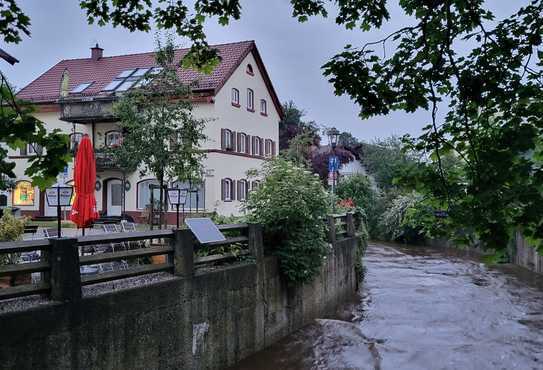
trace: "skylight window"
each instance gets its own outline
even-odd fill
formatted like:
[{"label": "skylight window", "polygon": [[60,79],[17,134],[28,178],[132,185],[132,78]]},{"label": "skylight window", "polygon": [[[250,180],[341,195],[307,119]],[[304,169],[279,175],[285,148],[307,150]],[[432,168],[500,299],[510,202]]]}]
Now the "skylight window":
[{"label": "skylight window", "polygon": [[118,78],[125,78],[130,76],[136,69],[128,69],[130,70],[126,70],[120,73],[117,77]]},{"label": "skylight window", "polygon": [[102,90],[105,91],[110,91],[123,92],[128,90],[133,87],[140,87],[144,85],[148,82],[146,76],[153,75],[160,72],[161,68],[158,68],[158,72],[156,71],[157,67],[145,67],[141,68],[135,68],[126,70],[122,72]]},{"label": "skylight window", "polygon": [[133,77],[140,77],[145,75],[150,69],[151,68],[138,68],[135,73],[130,76]]},{"label": "skylight window", "polygon": [[74,87],[70,92],[73,93],[80,93],[87,89],[88,87],[92,85],[94,81],[92,82],[90,82],[82,83]]}]

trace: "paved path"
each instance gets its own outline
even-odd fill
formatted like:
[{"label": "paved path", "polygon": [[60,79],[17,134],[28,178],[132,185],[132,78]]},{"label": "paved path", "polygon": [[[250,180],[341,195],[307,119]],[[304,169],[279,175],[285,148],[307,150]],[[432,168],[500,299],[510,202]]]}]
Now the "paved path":
[{"label": "paved path", "polygon": [[284,341],[244,361],[237,369],[388,369],[392,370],[409,369],[471,369],[475,370],[492,369],[543,369],[543,277],[513,266],[503,266],[491,270],[477,261],[454,251],[442,251],[426,248],[370,245],[364,260],[367,270],[359,302],[347,308],[350,317],[346,320],[320,320],[291,336]]}]

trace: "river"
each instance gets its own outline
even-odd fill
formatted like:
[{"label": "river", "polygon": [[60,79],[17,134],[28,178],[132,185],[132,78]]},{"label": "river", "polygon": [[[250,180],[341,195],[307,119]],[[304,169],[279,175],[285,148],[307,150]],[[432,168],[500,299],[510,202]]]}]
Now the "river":
[{"label": "river", "polygon": [[362,287],[356,302],[343,308],[339,319],[320,319],[276,344],[248,358],[236,366],[236,370],[344,369],[414,370],[421,369],[472,369],[476,370],[491,369],[543,369],[543,276],[537,275],[515,266],[488,267],[462,252],[429,248],[373,244],[368,247],[364,260],[366,271]]}]

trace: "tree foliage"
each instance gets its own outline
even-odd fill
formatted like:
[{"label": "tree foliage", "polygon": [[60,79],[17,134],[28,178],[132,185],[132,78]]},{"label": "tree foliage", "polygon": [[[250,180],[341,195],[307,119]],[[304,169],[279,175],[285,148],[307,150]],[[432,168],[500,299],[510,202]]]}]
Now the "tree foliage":
[{"label": "tree foliage", "polygon": [[141,87],[131,90],[117,102],[114,109],[123,132],[123,144],[113,153],[119,161],[127,161],[132,167],[136,164],[143,174],[147,173],[155,175],[161,186],[160,199],[160,212],[164,203],[163,187],[167,180],[189,181],[196,183],[201,180],[203,152],[199,146],[206,137],[203,132],[206,121],[202,119],[196,119],[192,113],[193,107],[191,102],[190,87],[183,84],[177,74],[178,67],[174,62],[174,43],[169,37],[164,45],[159,41],[156,56],[157,64],[163,69]]},{"label": "tree foliage", "polygon": [[1,81],[0,86],[0,142],[5,143],[0,148],[0,189],[6,189],[11,183],[10,179],[15,179],[15,162],[8,160],[8,148],[15,150],[31,145],[34,147],[36,154],[28,158],[28,165],[24,173],[32,179],[32,183],[43,189],[56,181],[57,176],[68,164],[71,159],[69,154],[68,137],[58,129],[47,132],[43,123],[33,115],[34,109],[30,104],[23,102],[16,98],[11,87],[4,76],[0,74]]},{"label": "tree foliage", "polygon": [[306,112],[297,107],[292,100],[287,102],[283,103],[283,109],[284,115],[279,124],[279,149],[282,150],[288,149],[292,140],[296,137],[307,137],[309,141],[308,145],[318,145],[320,141],[320,138],[318,134],[318,128],[315,122],[312,121],[306,122],[302,120]]},{"label": "tree foliage", "polygon": [[262,173],[264,179],[260,186],[252,192],[246,204],[249,221],[265,225],[265,241],[280,258],[280,268],[290,282],[309,282],[318,272],[323,260],[329,251],[325,239],[325,218],[330,208],[330,199],[318,177],[304,168],[282,158],[277,158],[265,164]]}]

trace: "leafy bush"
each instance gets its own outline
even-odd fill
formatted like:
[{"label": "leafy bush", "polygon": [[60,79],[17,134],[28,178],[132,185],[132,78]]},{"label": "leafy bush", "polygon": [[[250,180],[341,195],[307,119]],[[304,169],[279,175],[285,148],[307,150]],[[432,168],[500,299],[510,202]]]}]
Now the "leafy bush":
[{"label": "leafy bush", "polygon": [[[13,241],[17,240],[21,237],[24,232],[25,219],[18,219],[13,216],[10,209],[6,208],[4,211],[3,215],[0,219],[0,241]],[[4,254],[0,256],[0,265],[3,264],[15,263],[19,256],[18,254]]]},{"label": "leafy bush", "polygon": [[280,266],[283,273],[291,283],[310,281],[318,272],[322,262],[329,251],[325,239],[326,234],[325,217],[329,211],[330,199],[329,195],[325,190],[317,175],[313,175],[302,167],[282,158],[277,158],[265,163],[262,173],[264,179],[260,187],[251,193],[245,207],[248,212],[248,222],[263,224],[265,232],[264,236],[266,244],[273,247],[273,251],[280,259]]},{"label": "leafy bush", "polygon": [[347,201],[350,199],[352,200],[356,209],[363,209],[365,216],[365,223],[371,237],[378,238],[378,227],[379,215],[383,212],[379,210],[379,195],[376,189],[375,189],[368,176],[358,174],[342,179],[339,183],[337,189],[337,196],[342,200],[339,205],[343,206],[347,205]]},{"label": "leafy bush", "polygon": [[419,230],[415,229],[410,225],[406,223],[406,216],[410,209],[416,207],[417,203],[422,202],[422,196],[415,192],[404,194],[405,195],[400,195],[393,199],[389,207],[383,213],[380,220],[380,226],[384,236],[386,239],[409,242],[417,241],[421,237]]}]

